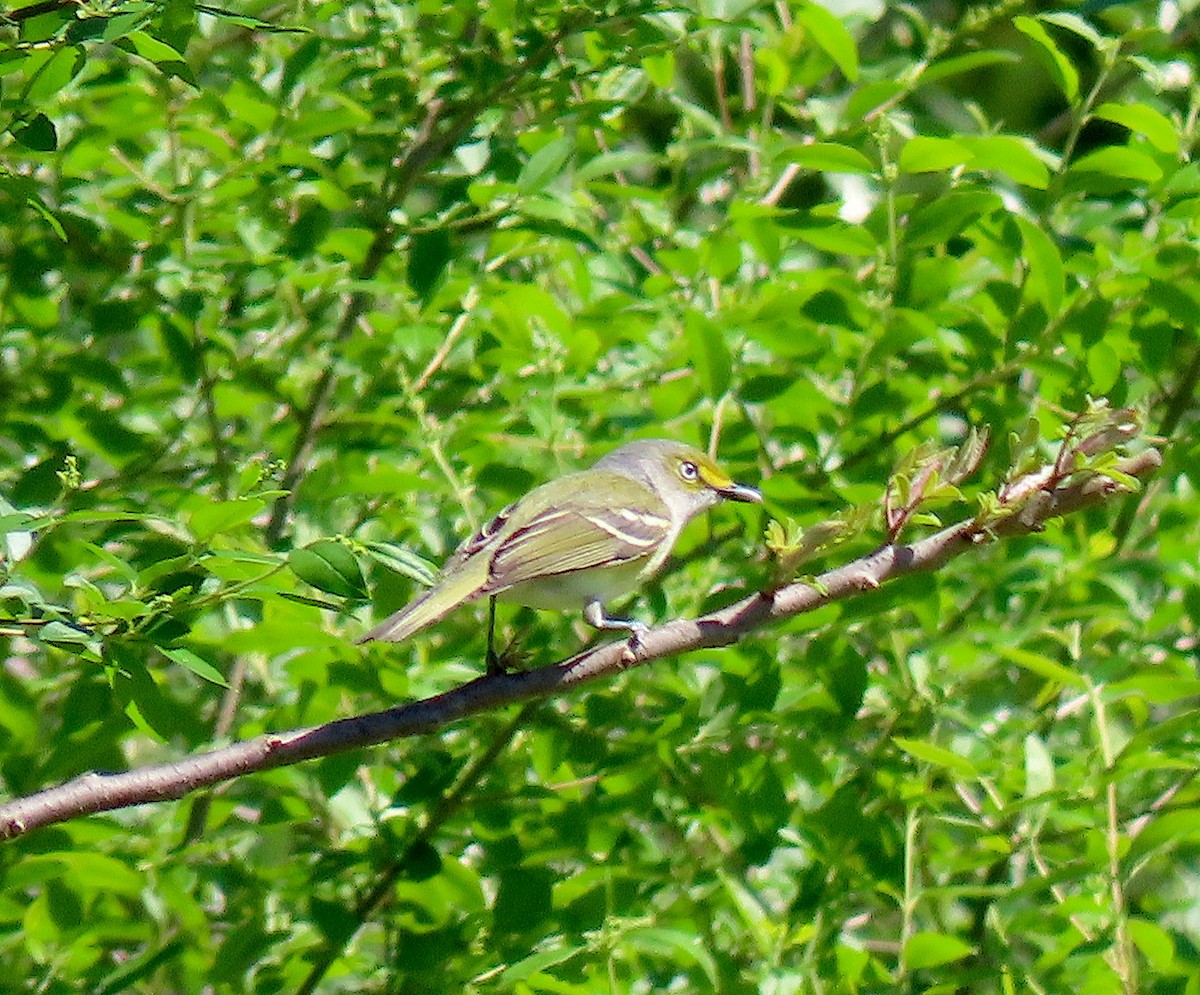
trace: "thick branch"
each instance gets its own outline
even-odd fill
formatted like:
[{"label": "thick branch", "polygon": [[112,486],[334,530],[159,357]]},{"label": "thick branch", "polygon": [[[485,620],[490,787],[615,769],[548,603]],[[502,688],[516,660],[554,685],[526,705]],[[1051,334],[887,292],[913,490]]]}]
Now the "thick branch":
[{"label": "thick branch", "polygon": [[[1019,512],[983,527],[972,518],[911,544],[889,544],[860,559],[822,574],[811,582],[795,582],[771,593],[757,594],[697,620],[677,620],[647,632],[631,660],[626,642],[604,644],[557,664],[521,673],[486,676],[434,697],[371,714],[347,718],[318,727],[271,734],[164,765],[114,774],[90,774],[0,807],[0,838],[10,838],[72,817],[161,800],[182,798],[190,792],[245,774],[438,730],[456,720],[512,703],[556,695],[580,684],[693,649],[724,647],[757,630],[916,572],[931,570],[989,540],[1027,534],[1040,530],[1048,520],[1097,504],[1121,490],[1109,477],[1095,475],[1034,494]],[[1162,464],[1158,451],[1149,450],[1117,464],[1115,469],[1132,477],[1145,478]]]}]

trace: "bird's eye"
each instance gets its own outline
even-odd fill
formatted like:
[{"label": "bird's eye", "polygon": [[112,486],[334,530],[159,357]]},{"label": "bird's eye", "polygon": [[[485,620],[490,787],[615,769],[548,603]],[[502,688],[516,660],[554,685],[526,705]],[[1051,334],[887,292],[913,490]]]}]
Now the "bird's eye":
[{"label": "bird's eye", "polygon": [[681,476],[685,481],[692,482],[697,480],[699,476],[699,472],[696,464],[690,461],[685,461],[680,464],[679,472]]}]

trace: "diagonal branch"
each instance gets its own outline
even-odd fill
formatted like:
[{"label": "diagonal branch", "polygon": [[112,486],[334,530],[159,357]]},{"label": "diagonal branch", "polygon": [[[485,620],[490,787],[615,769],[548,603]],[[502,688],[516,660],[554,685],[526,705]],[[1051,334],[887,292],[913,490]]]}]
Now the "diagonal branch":
[{"label": "diagonal branch", "polygon": [[[1039,490],[1015,513],[983,526],[973,517],[911,544],[888,544],[848,564],[828,571],[810,582],[795,582],[769,593],[756,594],[722,610],[695,620],[676,620],[647,632],[632,655],[626,642],[609,643],[586,651],[560,663],[520,673],[485,676],[440,695],[380,712],[341,719],[322,726],[267,735],[171,763],[115,774],[89,773],[64,784],[0,806],[0,838],[13,838],[36,828],[83,815],[157,801],[182,798],[191,792],[238,776],[439,730],[453,721],[510,704],[562,694],[576,686],[657,660],[697,649],[723,647],[774,624],[916,572],[932,570],[990,540],[1029,534],[1041,530],[1047,521],[1103,502],[1124,489],[1112,478],[1098,474],[1089,474]],[[1112,470],[1139,479],[1150,475],[1163,462],[1158,451],[1150,449],[1115,464]]]}]

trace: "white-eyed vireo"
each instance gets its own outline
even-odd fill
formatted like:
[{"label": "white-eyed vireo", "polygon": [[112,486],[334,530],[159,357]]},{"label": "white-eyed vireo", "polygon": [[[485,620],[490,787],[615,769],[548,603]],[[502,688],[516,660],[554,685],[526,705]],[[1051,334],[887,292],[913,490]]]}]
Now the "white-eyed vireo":
[{"label": "white-eyed vireo", "polygon": [[[401,641],[441,619],[458,606],[485,596],[492,598],[492,612],[497,599],[533,608],[563,610],[581,608],[586,622],[599,629],[625,629],[637,636],[647,627],[642,622],[606,617],[603,603],[633,591],[663,565],[685,525],[699,513],[725,499],[760,503],[762,495],[754,488],[736,483],[703,452],[682,443],[664,440],[639,440],[625,445],[600,459],[593,467],[544,483],[502,511],[457,550],[443,568],[436,584],[357,640]],[[489,626],[488,670],[497,670]]]}]

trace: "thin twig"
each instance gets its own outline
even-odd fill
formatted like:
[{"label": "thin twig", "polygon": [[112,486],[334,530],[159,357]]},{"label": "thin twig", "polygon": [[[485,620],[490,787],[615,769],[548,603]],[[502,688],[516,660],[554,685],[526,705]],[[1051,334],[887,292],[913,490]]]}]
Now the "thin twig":
[{"label": "thin twig", "polygon": [[464,296],[461,312],[451,325],[441,345],[412,386],[413,393],[420,393],[444,362],[464,330],[469,319],[480,298],[477,286],[472,285]]}]

